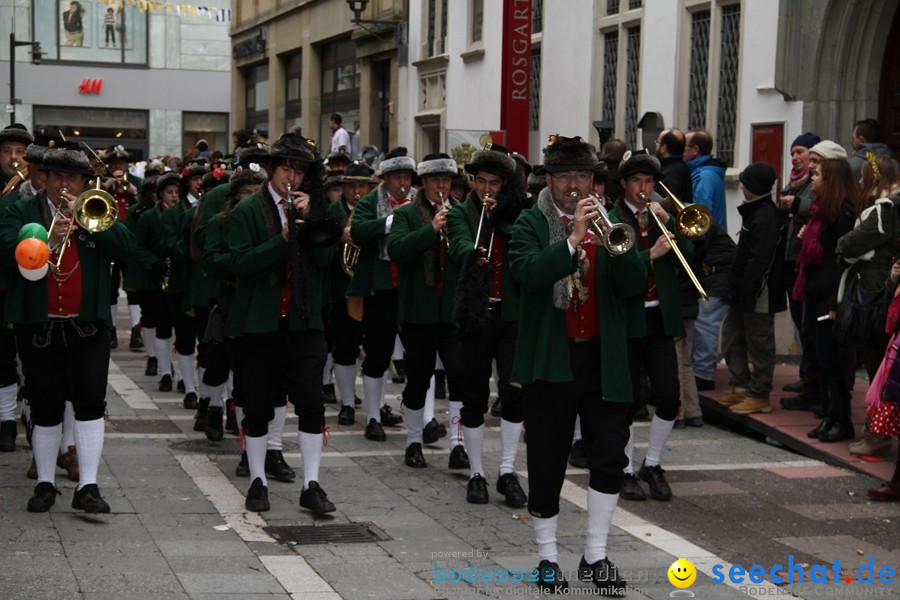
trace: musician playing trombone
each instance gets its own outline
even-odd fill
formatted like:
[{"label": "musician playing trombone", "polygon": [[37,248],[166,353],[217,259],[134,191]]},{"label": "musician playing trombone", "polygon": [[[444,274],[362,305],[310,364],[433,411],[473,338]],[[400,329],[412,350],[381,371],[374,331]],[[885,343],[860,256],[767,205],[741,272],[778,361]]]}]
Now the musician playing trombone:
[{"label": "musician playing trombone", "polygon": [[557,531],[561,494],[576,417],[580,416],[585,450],[590,471],[586,547],[579,566],[580,578],[591,581],[608,595],[624,593],[624,585],[607,556],[606,545],[625,465],[624,448],[628,439],[632,396],[626,354],[625,298],[640,293],[646,278],[646,267],[633,246],[616,254],[602,245],[603,237],[589,228],[601,212],[590,192],[597,158],[593,148],[579,137],[570,138],[554,135],[543,152],[547,186],[539,193],[536,205],[522,212],[514,225],[509,252],[511,272],[520,285],[518,337],[511,380],[522,384],[528,433],[527,462],[529,485],[528,510],[532,517],[538,548],[537,584],[544,590],[559,591],[568,588],[558,562]]},{"label": "musician playing trombone", "polygon": [[509,270],[508,249],[512,226],[526,202],[522,181],[516,174],[516,162],[503,147],[496,144],[475,153],[464,169],[473,177],[474,189],[468,192],[464,202],[448,214],[448,230],[451,243],[451,255],[456,263],[461,265],[454,316],[459,328],[464,372],[461,416],[464,438],[471,465],[466,497],[468,503],[485,504],[489,502],[488,486],[482,461],[484,438],[484,415],[488,408],[492,362],[496,360],[499,377],[498,394],[502,408],[500,427],[501,461],[496,488],[509,507],[523,507],[528,500],[513,469],[524,416],[521,386],[511,386],[511,373],[516,341],[518,316],[518,287]]},{"label": "musician playing trombone", "polygon": [[[653,189],[662,176],[659,160],[647,154],[626,154],[619,168],[619,175],[625,194],[616,201],[612,212],[623,222],[631,224],[639,234],[639,254],[647,267],[648,273],[643,293],[628,299],[628,356],[634,394],[640,394],[639,378],[642,366],[646,370],[656,402],[656,412],[650,423],[650,438],[645,458],[637,477],[648,483],[651,498],[661,501],[671,500],[672,494],[660,464],[661,453],[673,428],[680,403],[678,368],[675,339],[685,336],[677,269],[682,268],[673,249],[674,242],[687,262],[693,257],[693,246],[690,241],[679,238],[676,243],[672,233],[676,220],[656,202],[649,200]],[[629,500],[646,500],[646,495],[634,474],[633,459],[634,429],[631,425],[629,442],[625,452],[628,459],[620,496]]]},{"label": "musician playing trombone", "polygon": [[[4,264],[11,269],[7,285],[6,321],[13,323],[19,354],[28,377],[28,388],[34,427],[32,439],[38,481],[28,505],[29,512],[48,512],[59,494],[54,480],[66,399],[72,400],[75,417],[75,444],[78,450],[79,481],[71,503],[72,508],[90,513],[109,513],[111,508],[101,496],[97,483],[97,474],[104,441],[105,400],[110,352],[109,344],[112,319],[109,301],[109,266],[112,259],[128,262],[138,252],[133,236],[124,223],[109,221],[101,228],[88,230],[75,216],[76,199],[85,189],[92,168],[85,154],[74,143],[64,142],[45,152],[41,168],[49,174],[46,188],[33,197],[20,200],[10,205],[0,220],[0,243]],[[20,228],[28,223],[39,223],[49,228],[50,268],[43,274],[18,270],[15,254]],[[104,202],[94,197],[91,202]]]}]

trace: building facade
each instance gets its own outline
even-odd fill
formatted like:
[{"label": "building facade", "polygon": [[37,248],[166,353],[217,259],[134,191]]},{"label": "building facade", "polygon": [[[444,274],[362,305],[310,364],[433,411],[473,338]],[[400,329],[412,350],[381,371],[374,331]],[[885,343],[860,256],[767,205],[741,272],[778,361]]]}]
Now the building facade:
[{"label": "building facade", "polygon": [[[70,139],[85,141],[96,149],[120,143],[137,159],[166,154],[179,156],[194,149],[195,142],[205,138],[211,150],[230,151],[231,8],[229,0],[210,0],[204,7],[125,0],[121,2],[54,0],[0,0],[0,38],[7,40],[12,32],[17,42],[40,42],[40,64],[36,64],[30,43],[16,47],[12,69],[0,70],[0,82],[6,90],[13,72],[15,79],[15,120],[34,130],[60,131]],[[0,44],[0,57],[9,64],[9,44]],[[9,124],[11,99],[7,97],[7,110],[0,118],[4,125]]]},{"label": "building facade", "polygon": [[273,136],[295,128],[304,135],[319,141],[325,152],[329,149],[331,136],[329,117],[334,113],[340,114],[353,142],[353,153],[357,154],[369,145],[383,151],[399,140],[397,99],[406,76],[406,2],[399,0],[372,0],[361,15],[364,19],[383,22],[354,25],[352,13],[346,0],[261,0],[257,2],[233,2],[234,19],[232,30],[233,81],[231,103],[236,128],[269,130]]}]

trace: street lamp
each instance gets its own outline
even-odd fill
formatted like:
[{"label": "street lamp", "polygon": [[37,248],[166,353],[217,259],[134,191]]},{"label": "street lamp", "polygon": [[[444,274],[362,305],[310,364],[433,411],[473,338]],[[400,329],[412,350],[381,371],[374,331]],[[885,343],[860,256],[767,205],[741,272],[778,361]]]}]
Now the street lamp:
[{"label": "street lamp", "polygon": [[10,50],[9,54],[10,72],[9,84],[10,86],[10,102],[9,106],[10,118],[10,124],[16,123],[15,110],[15,106],[19,101],[15,96],[15,48],[22,46],[32,46],[32,62],[36,65],[41,64],[43,54],[40,42],[26,41],[16,41],[14,33],[10,33]]},{"label": "street lamp", "polygon": [[350,10],[354,13],[353,24],[364,29],[377,38],[381,39],[376,33],[366,27],[366,25],[387,25],[392,26],[395,30],[396,39],[399,52],[398,59],[400,66],[405,66],[406,60],[406,33],[407,25],[405,21],[395,20],[373,20],[361,18],[362,13],[366,10],[369,0],[346,0]]}]

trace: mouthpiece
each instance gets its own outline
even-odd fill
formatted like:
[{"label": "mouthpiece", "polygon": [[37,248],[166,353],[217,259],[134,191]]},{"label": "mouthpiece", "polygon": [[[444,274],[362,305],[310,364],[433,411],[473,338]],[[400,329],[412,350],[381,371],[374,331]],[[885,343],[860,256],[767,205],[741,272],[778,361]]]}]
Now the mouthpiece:
[{"label": "mouthpiece", "polygon": [[405,197],[407,195],[408,191],[406,187],[405,186],[401,186],[400,189],[401,194]]},{"label": "mouthpiece", "polygon": [[579,194],[577,191],[573,191],[569,193],[569,196],[572,198],[579,198]]},{"label": "mouthpiece", "polygon": [[637,196],[643,200],[647,200],[648,198],[648,196],[642,192],[639,192]]}]

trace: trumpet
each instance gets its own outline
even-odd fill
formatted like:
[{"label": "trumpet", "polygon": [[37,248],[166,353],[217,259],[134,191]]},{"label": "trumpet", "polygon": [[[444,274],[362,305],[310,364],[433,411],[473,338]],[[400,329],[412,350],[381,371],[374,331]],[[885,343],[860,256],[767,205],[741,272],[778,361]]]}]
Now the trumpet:
[{"label": "trumpet", "polygon": [[682,237],[692,240],[698,239],[707,233],[711,225],[713,220],[710,209],[706,206],[701,204],[692,204],[684,205],[660,180],[659,184],[672,202],[677,212],[675,227],[676,233]]},{"label": "trumpet", "polygon": [[[452,207],[449,201],[449,198],[445,200],[443,191],[438,191],[440,206],[441,204],[441,210],[445,210],[449,211]],[[445,227],[444,232],[444,237],[446,244],[448,251],[450,247],[450,241],[447,229]]]},{"label": "trumpet", "polygon": [[[608,212],[597,196],[592,194],[588,196],[592,201],[593,207],[597,210],[598,216],[591,219],[591,228],[602,240],[604,246],[610,254],[615,256],[626,253],[633,247],[636,237],[634,229],[626,223],[612,223],[609,217]],[[569,195],[575,199],[579,198],[578,192],[573,191]]]},{"label": "trumpet", "polygon": [[[473,250],[477,250],[478,249],[488,205],[487,200],[491,200],[490,193],[485,193],[482,199],[482,208],[478,227],[475,238]],[[492,231],[489,243],[489,247],[488,256],[490,256],[490,249],[493,244],[493,231]]]},{"label": "trumpet", "polygon": [[[708,300],[708,295],[703,288],[696,276],[691,269],[676,243],[670,241],[670,245],[675,254],[698,293],[704,300]],[[648,207],[648,211],[664,235],[668,236],[668,231],[653,210]],[[649,202],[649,198],[643,193],[638,194],[645,202]]]},{"label": "trumpet", "polygon": [[[360,255],[361,249],[351,242],[343,243],[341,263],[342,270],[346,275],[352,279]],[[345,227],[351,227],[355,210],[355,206],[351,211],[346,222]],[[357,202],[360,196],[356,195]]]}]

